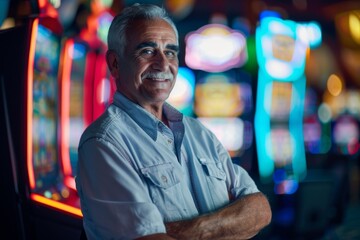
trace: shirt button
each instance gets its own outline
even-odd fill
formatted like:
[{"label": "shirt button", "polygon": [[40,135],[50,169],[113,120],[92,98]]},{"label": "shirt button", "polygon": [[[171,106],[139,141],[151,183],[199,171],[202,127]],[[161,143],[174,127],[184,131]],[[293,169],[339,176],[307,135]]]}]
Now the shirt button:
[{"label": "shirt button", "polygon": [[161,178],[163,182],[167,183],[167,181],[168,181],[166,176],[162,175]]},{"label": "shirt button", "polygon": [[204,158],[200,158],[199,161],[203,164],[207,163],[206,162],[206,159]]}]

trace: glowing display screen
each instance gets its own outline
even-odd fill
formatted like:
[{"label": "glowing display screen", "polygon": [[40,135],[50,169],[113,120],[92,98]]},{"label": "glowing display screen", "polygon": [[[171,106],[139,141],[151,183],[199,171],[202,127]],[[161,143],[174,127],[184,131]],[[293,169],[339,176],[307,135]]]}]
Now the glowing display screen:
[{"label": "glowing display screen", "polygon": [[74,175],[76,173],[77,157],[77,149],[80,137],[85,127],[84,118],[84,78],[86,63],[86,46],[81,43],[74,43],[74,46],[72,58],[72,63],[70,89],[70,101],[69,108],[70,106],[69,119],[69,137],[68,141],[69,145],[69,151],[71,167]]},{"label": "glowing display screen", "polygon": [[60,46],[60,38],[55,35],[49,30],[41,25],[39,25],[37,35],[35,51],[33,85],[33,163],[35,178],[35,183],[36,191],[41,191],[56,185],[58,180],[60,171],[57,153],[57,143],[58,95],[58,70]]},{"label": "glowing display screen", "polygon": [[[235,156],[239,151],[244,149],[245,145],[244,141],[245,135],[244,137],[245,132],[249,135],[249,131],[245,131],[245,124],[243,120],[239,118],[197,118],[201,123],[215,134],[215,135],[224,146],[229,152],[231,156]],[[250,144],[246,143],[247,147]]]},{"label": "glowing display screen", "polygon": [[273,17],[266,17],[261,20],[261,23],[256,30],[256,50],[258,63],[260,68],[264,68],[264,73],[277,80],[292,81],[297,80],[304,72],[305,67],[306,51],[308,47],[308,41],[307,36],[301,33],[305,31],[303,26],[296,23],[295,22]]},{"label": "glowing display screen", "polygon": [[[195,90],[195,113],[200,117],[234,117],[239,116],[243,113],[245,106],[243,99],[241,97],[242,90],[240,84],[236,80],[234,75],[228,72],[226,73],[216,73],[206,74],[202,77],[200,77],[196,85]],[[246,91],[246,88],[243,89]]]}]

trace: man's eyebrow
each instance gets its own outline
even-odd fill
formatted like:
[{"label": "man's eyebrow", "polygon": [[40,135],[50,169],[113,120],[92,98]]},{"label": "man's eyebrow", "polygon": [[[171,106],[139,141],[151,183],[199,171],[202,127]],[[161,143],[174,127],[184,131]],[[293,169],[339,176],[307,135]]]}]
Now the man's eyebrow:
[{"label": "man's eyebrow", "polygon": [[179,52],[179,46],[174,44],[169,44],[165,46],[167,47],[165,48],[172,50],[176,52]]},{"label": "man's eyebrow", "polygon": [[155,47],[159,46],[154,42],[150,42],[150,41],[148,42],[144,42],[139,44],[136,48],[137,50],[140,49],[148,47]]},{"label": "man's eyebrow", "polygon": [[[157,43],[149,41],[150,42],[144,42],[139,44],[136,48],[137,50],[140,49],[148,47],[154,47],[152,48],[158,47]],[[169,49],[174,51],[179,52],[179,46],[175,44],[168,44],[167,46],[166,44],[166,49]]]}]

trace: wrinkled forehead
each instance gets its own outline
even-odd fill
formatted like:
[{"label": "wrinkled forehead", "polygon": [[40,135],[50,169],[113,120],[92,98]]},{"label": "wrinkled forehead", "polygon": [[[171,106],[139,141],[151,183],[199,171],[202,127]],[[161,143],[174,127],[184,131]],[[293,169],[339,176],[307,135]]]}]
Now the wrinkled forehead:
[{"label": "wrinkled forehead", "polygon": [[172,25],[165,20],[163,19],[146,19],[141,18],[137,19],[133,19],[126,30],[126,35],[129,41],[132,38],[138,38],[155,37],[153,38],[160,37],[165,37],[171,39],[177,44],[178,42],[178,38],[177,33],[174,29]]}]

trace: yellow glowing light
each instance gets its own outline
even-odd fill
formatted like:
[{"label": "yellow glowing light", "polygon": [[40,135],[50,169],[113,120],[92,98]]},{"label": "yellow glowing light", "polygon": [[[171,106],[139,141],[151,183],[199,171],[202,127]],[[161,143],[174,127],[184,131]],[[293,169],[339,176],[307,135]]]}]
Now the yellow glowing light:
[{"label": "yellow glowing light", "polygon": [[82,217],[82,213],[80,209],[76,207],[71,206],[60,202],[49,199],[40,195],[35,194],[31,194],[30,197],[33,201],[46,205],[59,210],[67,212],[79,217]]},{"label": "yellow glowing light", "polygon": [[350,14],[349,17],[349,25],[350,33],[355,42],[358,42],[356,43],[360,44],[360,21],[359,16],[358,16],[355,14]]},{"label": "yellow glowing light", "polygon": [[327,88],[330,94],[334,96],[338,96],[341,92],[343,87],[342,81],[341,81],[340,77],[335,74],[331,74],[328,79],[327,82]]}]

